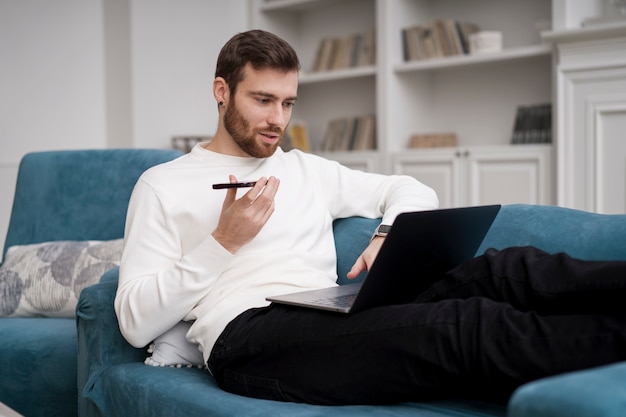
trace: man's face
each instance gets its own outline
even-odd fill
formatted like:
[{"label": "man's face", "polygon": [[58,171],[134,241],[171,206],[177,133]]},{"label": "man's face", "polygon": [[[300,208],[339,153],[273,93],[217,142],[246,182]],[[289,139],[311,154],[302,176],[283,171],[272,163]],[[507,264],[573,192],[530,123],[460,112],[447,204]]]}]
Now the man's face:
[{"label": "man's face", "polygon": [[284,72],[272,69],[255,70],[248,64],[244,70],[244,77],[237,87],[235,95],[230,98],[224,114],[224,127],[234,141],[245,154],[258,158],[263,158],[271,156],[280,144],[286,127],[290,119],[297,95],[298,71]]}]

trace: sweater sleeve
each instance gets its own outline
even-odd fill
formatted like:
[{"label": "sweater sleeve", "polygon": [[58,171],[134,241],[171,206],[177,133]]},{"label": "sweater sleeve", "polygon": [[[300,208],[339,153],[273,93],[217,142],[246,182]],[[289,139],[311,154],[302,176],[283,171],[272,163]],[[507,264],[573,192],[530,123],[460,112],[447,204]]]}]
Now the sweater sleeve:
[{"label": "sweater sleeve", "polygon": [[125,244],[121,262],[119,283],[115,301],[115,310],[117,314],[121,332],[132,346],[142,347],[183,319],[211,288],[216,278],[233,257],[208,233],[206,239],[187,253],[183,253],[181,239],[166,209],[153,189],[140,179],[134,190],[129,203],[125,233]]},{"label": "sweater sleeve", "polygon": [[328,196],[333,217],[338,218],[352,216],[360,216],[372,218],[382,217],[383,224],[392,224],[398,214],[406,212],[436,209],[439,203],[436,193],[433,189],[412,177],[404,175],[385,175],[350,169],[332,161],[328,161],[320,171],[324,173],[323,180],[330,192]]}]

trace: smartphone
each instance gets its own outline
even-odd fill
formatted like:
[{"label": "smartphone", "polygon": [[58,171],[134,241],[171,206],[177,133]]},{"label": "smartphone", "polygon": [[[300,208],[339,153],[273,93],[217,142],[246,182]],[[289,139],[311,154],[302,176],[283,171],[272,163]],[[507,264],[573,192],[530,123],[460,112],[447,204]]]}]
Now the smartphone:
[{"label": "smartphone", "polygon": [[242,188],[253,187],[256,183],[256,181],[243,181],[245,182],[227,183],[223,183],[213,184],[212,187],[214,189],[223,189],[238,188]]}]

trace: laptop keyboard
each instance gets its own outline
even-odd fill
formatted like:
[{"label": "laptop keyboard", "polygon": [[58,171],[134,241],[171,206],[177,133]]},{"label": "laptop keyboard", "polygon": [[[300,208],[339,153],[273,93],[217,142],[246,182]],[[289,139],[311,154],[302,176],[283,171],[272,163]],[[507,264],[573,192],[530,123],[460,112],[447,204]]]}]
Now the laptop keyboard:
[{"label": "laptop keyboard", "polygon": [[349,307],[352,305],[357,294],[348,294],[346,295],[336,296],[325,298],[316,299],[313,303],[320,305],[342,307]]}]

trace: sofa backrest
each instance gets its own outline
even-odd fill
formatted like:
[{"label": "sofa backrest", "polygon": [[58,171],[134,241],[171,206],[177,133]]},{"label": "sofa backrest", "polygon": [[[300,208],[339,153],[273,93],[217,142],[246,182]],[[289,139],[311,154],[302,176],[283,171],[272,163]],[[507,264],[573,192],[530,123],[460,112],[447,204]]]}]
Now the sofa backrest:
[{"label": "sofa backrest", "polygon": [[626,214],[607,215],[554,206],[548,206],[517,204],[503,206],[477,252],[481,255],[489,247],[500,249],[512,246],[534,246],[550,253],[564,252],[575,258],[590,260],[626,260]]},{"label": "sofa backrest", "polygon": [[131,192],[139,176],[149,167],[181,156],[181,151],[173,150],[141,149],[103,149],[99,150],[54,151],[29,153],[20,162],[13,205],[3,255],[10,246],[62,240],[109,240],[123,237],[124,226],[127,207]]}]

